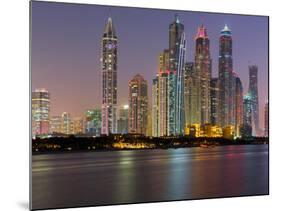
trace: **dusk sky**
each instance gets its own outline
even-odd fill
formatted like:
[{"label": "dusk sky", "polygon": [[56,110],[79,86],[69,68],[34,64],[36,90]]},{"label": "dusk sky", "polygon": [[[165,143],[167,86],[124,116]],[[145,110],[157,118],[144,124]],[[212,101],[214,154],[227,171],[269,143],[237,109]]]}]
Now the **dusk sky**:
[{"label": "dusk sky", "polygon": [[60,115],[65,111],[70,112],[72,117],[82,116],[85,110],[90,108],[101,107],[101,39],[108,16],[112,17],[118,39],[118,105],[128,104],[128,82],[137,73],[142,74],[149,84],[149,92],[151,96],[151,89],[152,79],[156,76],[159,53],[168,47],[168,26],[174,19],[174,15],[178,14],[181,21],[184,25],[187,38],[187,61],[194,61],[194,50],[195,44],[194,39],[198,26],[203,23],[206,27],[210,42],[212,65],[212,76],[216,77],[218,73],[219,39],[220,32],[226,23],[231,30],[233,39],[233,61],[234,69],[242,81],[245,94],[248,89],[248,64],[258,65],[258,75],[260,114],[260,124],[263,128],[264,112],[264,105],[268,98],[268,18],[261,16],[248,16],[223,14],[162,10],[104,6],[80,4],[71,4],[44,2],[32,2],[32,56],[31,60],[32,82],[32,91],[36,88],[45,88],[51,93],[51,115]]}]

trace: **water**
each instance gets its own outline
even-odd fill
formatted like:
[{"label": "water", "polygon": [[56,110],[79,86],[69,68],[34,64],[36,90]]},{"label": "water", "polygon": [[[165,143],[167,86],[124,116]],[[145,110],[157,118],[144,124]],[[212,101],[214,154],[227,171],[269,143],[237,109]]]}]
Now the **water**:
[{"label": "water", "polygon": [[32,209],[68,207],[113,204],[190,199],[250,195],[268,194],[268,145],[246,145],[244,146],[223,146],[212,148],[188,148],[160,150],[94,152],[70,153],[38,155],[32,156]]}]

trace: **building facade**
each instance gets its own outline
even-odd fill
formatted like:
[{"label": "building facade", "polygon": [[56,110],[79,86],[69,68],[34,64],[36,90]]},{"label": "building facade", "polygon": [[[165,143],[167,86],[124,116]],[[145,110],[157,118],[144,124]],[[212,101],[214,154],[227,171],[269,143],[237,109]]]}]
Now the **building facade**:
[{"label": "building facade", "polygon": [[185,112],[185,127],[189,125],[198,124],[200,124],[201,119],[200,98],[200,81],[199,74],[196,70],[193,62],[189,62],[185,64],[185,68],[184,73],[185,71],[184,88],[185,88],[184,93],[184,100],[185,106],[184,104]]},{"label": "building facade", "polygon": [[99,136],[101,135],[102,119],[102,113],[101,109],[89,109],[85,111],[84,116],[84,130],[86,135],[89,136]]},{"label": "building facade", "polygon": [[225,127],[229,125],[234,125],[234,115],[235,105],[234,101],[235,85],[235,81],[233,75],[233,71],[232,48],[232,35],[230,29],[225,25],[224,29],[220,32],[219,47],[219,103],[219,124],[221,127]]},{"label": "building facade", "polygon": [[243,123],[243,88],[242,83],[239,77],[237,75],[235,78],[235,136],[240,136],[240,129]]},{"label": "building facade", "polygon": [[183,125],[184,114],[183,103],[183,68],[185,61],[185,44],[184,25],[180,23],[179,17],[175,14],[175,19],[173,23],[170,24],[169,29],[169,56],[168,91],[168,135],[174,135],[182,133]]},{"label": "building facade", "polygon": [[252,122],[253,118],[252,105],[252,99],[251,95],[247,94],[243,97],[243,125],[241,127],[240,132],[242,137],[251,137],[252,135]]},{"label": "building facade", "polygon": [[252,125],[253,133],[255,135],[262,135],[260,134],[259,117],[259,107],[258,88],[258,66],[254,65],[250,65],[249,68],[249,88],[248,93],[250,94],[252,101],[253,123],[252,121]]},{"label": "building facade", "polygon": [[118,133],[121,134],[127,134],[128,132],[128,113],[129,105],[123,105],[119,110],[119,115],[117,124],[118,126]]},{"label": "building facade", "polygon": [[66,112],[63,112],[61,116],[61,133],[66,134],[64,135],[68,135],[73,134],[73,122],[71,118],[70,113]]},{"label": "building facade", "polygon": [[201,116],[200,123],[201,125],[205,124],[210,123],[211,111],[210,87],[211,77],[211,67],[210,46],[210,42],[208,37],[206,28],[202,24],[198,29],[198,30],[195,41],[195,71],[198,72],[200,86],[199,84],[200,91],[199,89],[200,99],[200,114],[201,112],[200,118]]},{"label": "building facade", "polygon": [[147,86],[147,82],[141,75],[137,74],[129,83],[129,133],[135,133],[139,134],[146,135],[147,127],[148,102]]},{"label": "building facade", "polygon": [[117,39],[116,32],[113,25],[111,17],[108,19],[102,39],[102,56],[101,60],[102,64],[102,129],[101,133],[105,135],[113,134],[117,133]]},{"label": "building facade", "polygon": [[61,133],[62,120],[61,116],[52,116],[50,122],[51,123],[50,130],[51,134],[57,134]]},{"label": "building facade", "polygon": [[44,135],[49,134],[50,130],[50,93],[45,89],[35,89],[35,90],[32,94],[32,136],[34,137],[37,135]]},{"label": "building facade", "polygon": [[159,121],[160,123],[159,118],[160,114],[159,109],[159,80],[158,75],[157,77],[153,79],[152,84],[152,136],[155,137],[159,137],[160,135],[159,128],[160,126]]},{"label": "building facade", "polygon": [[219,107],[219,91],[218,82],[218,78],[212,78],[210,84],[210,98],[211,102],[210,109],[210,121],[212,125],[218,125],[218,120],[219,110],[218,105]]}]

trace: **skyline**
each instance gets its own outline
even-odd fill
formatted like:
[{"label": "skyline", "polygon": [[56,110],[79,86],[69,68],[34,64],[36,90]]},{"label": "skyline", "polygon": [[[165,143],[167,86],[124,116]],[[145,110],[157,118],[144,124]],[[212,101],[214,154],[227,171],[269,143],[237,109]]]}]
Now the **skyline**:
[{"label": "skyline", "polygon": [[[263,108],[267,98],[268,80],[267,29],[264,36],[255,33],[258,27],[264,29],[257,23],[248,28],[244,25],[249,25],[253,18],[262,20],[254,22],[263,22],[267,27],[267,18],[255,16],[244,16],[190,12],[113,7],[110,11],[110,15],[113,19],[119,40],[118,87],[118,105],[128,104],[128,81],[137,73],[141,73],[148,82],[149,98],[149,104],[151,104],[151,92],[152,80],[157,72],[157,57],[162,50],[167,47],[166,42],[168,36],[167,29],[176,12],[185,26],[185,32],[187,36],[187,61],[194,61],[195,40],[190,37],[194,37],[200,24],[200,16],[205,17],[203,22],[207,29],[210,39],[212,66],[212,78],[218,75],[218,46],[219,34],[226,21],[233,33],[233,53],[234,69],[241,78],[245,95],[248,90],[248,60],[259,66],[259,77],[260,125],[263,126]],[[101,74],[100,57],[101,36],[108,14],[109,6],[85,5],[74,6],[70,4],[48,4],[40,2],[32,2],[33,7],[39,7],[43,6],[41,12],[36,8],[37,14],[32,14],[33,23],[32,39],[32,89],[43,87],[51,92],[51,116],[60,114],[64,111],[70,112],[74,116],[81,116],[87,108],[100,107],[101,96],[100,83]],[[141,15],[144,20],[158,12],[156,19],[151,19],[151,25],[156,22],[159,28],[148,25],[131,24],[132,19],[126,20],[125,24],[121,21],[124,16],[122,10],[128,11],[127,15],[134,11],[137,17]],[[86,30],[77,31],[77,26],[87,30],[88,25],[103,25],[93,32],[89,34],[83,34]],[[84,36],[88,39],[79,39],[70,33],[70,37],[62,36],[67,31],[75,32],[80,36]],[[89,18],[95,12],[100,13],[102,9],[104,13],[97,19]],[[67,16],[63,21],[63,27],[59,27],[63,15]],[[209,19],[219,19],[219,16],[225,16],[224,20],[216,21]],[[85,12],[82,16],[76,17],[80,10]],[[72,19],[76,20],[75,26],[69,24]],[[251,35],[255,35],[255,39],[245,39]],[[135,43],[132,37],[137,40],[146,40]],[[133,36],[141,30],[142,35]],[[248,19],[248,23],[240,20],[244,18]],[[77,55],[71,50],[72,48],[78,51]],[[243,30],[244,26],[248,29],[247,34]],[[136,23],[144,21],[135,18]],[[56,33],[51,27],[58,27]],[[238,39],[243,31],[243,39]],[[144,29],[148,28],[147,33],[139,28]],[[61,81],[65,90],[60,87]],[[192,23],[187,17],[194,19]],[[86,45],[86,41],[90,41],[90,45]],[[91,47],[92,43],[95,47],[93,51]],[[148,64],[140,64],[145,60]],[[41,31],[42,23],[45,30]],[[153,38],[147,39],[148,34]],[[132,34],[126,35],[129,30]],[[53,50],[52,45],[57,45]],[[143,16],[143,12],[149,14]],[[261,41],[262,37],[267,41]],[[56,42],[64,40],[64,43]],[[59,43],[63,47],[57,47]],[[76,71],[84,67],[82,71]],[[85,19],[86,23],[80,20]],[[88,35],[95,35],[94,38]],[[79,102],[77,105],[72,102]],[[59,74],[55,73],[59,69]],[[192,26],[196,28],[191,30]],[[251,56],[248,55],[250,50]],[[238,24],[238,28],[234,27]],[[143,65],[145,68],[139,67]],[[64,91],[71,90],[71,92]]]}]

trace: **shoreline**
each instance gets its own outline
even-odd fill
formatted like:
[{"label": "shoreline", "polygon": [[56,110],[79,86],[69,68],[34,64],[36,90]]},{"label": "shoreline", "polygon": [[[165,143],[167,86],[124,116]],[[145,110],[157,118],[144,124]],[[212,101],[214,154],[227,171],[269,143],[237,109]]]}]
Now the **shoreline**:
[{"label": "shoreline", "polygon": [[217,147],[228,146],[232,146],[251,145],[269,145],[269,143],[229,143],[227,144],[211,145],[203,146],[197,145],[199,146],[187,146],[175,147],[171,147],[163,148],[165,147],[159,148],[161,147],[155,148],[157,147],[149,148],[127,148],[103,149],[91,149],[69,150],[61,150],[53,151],[55,150],[43,151],[32,151],[32,156],[50,154],[57,154],[76,153],[84,153],[88,152],[89,153],[93,152],[98,153],[105,152],[124,151],[144,151],[163,150],[176,149],[191,148],[195,148],[212,149]]}]

